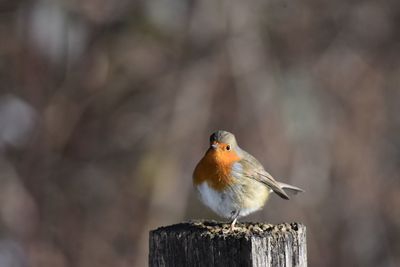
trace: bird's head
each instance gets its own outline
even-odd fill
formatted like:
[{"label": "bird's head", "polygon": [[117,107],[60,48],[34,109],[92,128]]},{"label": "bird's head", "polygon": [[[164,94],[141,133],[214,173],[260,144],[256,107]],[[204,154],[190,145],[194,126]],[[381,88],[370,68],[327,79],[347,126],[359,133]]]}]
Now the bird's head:
[{"label": "bird's head", "polygon": [[225,163],[231,163],[240,159],[239,152],[239,148],[235,137],[231,132],[220,130],[213,133],[210,137],[210,146],[207,152],[210,156],[215,157],[219,161]]}]

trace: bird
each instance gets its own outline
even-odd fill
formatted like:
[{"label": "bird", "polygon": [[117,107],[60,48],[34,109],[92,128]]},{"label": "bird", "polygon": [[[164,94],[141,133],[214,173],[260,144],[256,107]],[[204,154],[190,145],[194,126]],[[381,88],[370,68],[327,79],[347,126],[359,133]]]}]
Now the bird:
[{"label": "bird", "polygon": [[239,218],[246,216],[261,209],[267,201],[272,191],[282,198],[288,200],[289,196],[285,190],[291,191],[292,193],[305,192],[301,188],[280,182],[276,181],[264,168],[262,164],[254,157],[239,147],[234,134],[223,130],[219,130],[211,134],[210,139],[210,145],[205,154],[198,163],[195,168],[193,174],[193,184],[198,194],[201,201],[219,216],[230,220],[230,230],[235,230],[235,224]]}]

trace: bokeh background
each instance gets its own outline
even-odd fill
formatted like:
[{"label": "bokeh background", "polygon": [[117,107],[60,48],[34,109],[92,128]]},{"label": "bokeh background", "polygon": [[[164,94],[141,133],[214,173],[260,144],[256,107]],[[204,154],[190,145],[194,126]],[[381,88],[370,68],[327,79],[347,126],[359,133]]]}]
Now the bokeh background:
[{"label": "bokeh background", "polygon": [[207,148],[209,135],[215,130],[223,129],[235,132],[241,146],[258,158],[270,173],[280,180],[302,187],[307,191],[286,201],[274,196],[267,207],[244,220],[271,222],[300,221],[308,226],[308,257],[310,266],[400,266],[400,2],[395,0],[369,1],[288,0],[246,1],[147,0],[143,1],[71,0],[36,1],[0,0],[0,267],[38,266],[42,267],[91,266],[147,266],[148,231],[159,226],[197,218],[218,219],[197,200],[191,184],[192,170]]}]

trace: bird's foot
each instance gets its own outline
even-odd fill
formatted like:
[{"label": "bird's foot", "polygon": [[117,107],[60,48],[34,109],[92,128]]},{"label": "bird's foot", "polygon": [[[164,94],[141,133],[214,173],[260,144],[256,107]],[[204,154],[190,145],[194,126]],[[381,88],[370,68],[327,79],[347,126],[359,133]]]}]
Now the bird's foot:
[{"label": "bird's foot", "polygon": [[232,232],[235,230],[235,224],[237,220],[237,218],[235,218],[232,222],[230,226],[229,231]]}]

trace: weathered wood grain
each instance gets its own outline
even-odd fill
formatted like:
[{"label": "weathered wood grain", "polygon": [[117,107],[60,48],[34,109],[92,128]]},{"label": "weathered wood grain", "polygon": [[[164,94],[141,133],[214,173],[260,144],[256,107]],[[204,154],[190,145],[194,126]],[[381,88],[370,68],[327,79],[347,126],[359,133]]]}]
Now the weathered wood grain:
[{"label": "weathered wood grain", "polygon": [[275,225],[259,223],[238,223],[234,232],[229,231],[229,224],[210,221],[193,221],[159,228],[150,232],[150,240],[149,266],[152,267],[209,266],[227,266],[231,267],[242,266],[255,266],[288,267],[292,266],[301,267],[307,267],[306,232],[306,227],[298,223],[287,223]]}]

